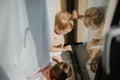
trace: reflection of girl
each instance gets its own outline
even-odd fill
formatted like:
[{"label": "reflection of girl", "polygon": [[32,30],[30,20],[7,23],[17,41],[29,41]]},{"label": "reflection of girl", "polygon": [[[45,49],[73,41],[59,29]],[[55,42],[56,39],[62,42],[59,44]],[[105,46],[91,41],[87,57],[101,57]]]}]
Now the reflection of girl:
[{"label": "reflection of girl", "polygon": [[[84,22],[85,26],[89,29],[88,35],[88,38],[89,42],[88,40],[87,50],[89,54],[90,54],[92,58],[93,58],[95,57],[91,55],[93,55],[97,53],[102,48],[100,47],[103,43],[103,37],[102,33],[104,26],[104,15],[105,13],[103,8],[101,7],[94,7],[87,9],[85,12],[84,18]],[[91,49],[94,48],[93,50]]]},{"label": "reflection of girl", "polygon": [[91,55],[100,51],[98,50],[101,50],[102,47],[101,47],[103,44],[103,37],[104,35],[102,33],[104,26],[104,16],[105,12],[103,8],[101,7],[92,7],[88,9],[87,9],[84,14],[85,15],[78,15],[77,18],[81,18],[79,19],[83,18],[83,21],[86,27],[89,29],[88,34],[88,39],[87,50],[89,54],[93,59],[95,57]]},{"label": "reflection of girl", "polygon": [[93,70],[91,71],[96,72],[99,62],[101,57],[100,58],[102,49],[103,41],[103,37],[102,33],[104,26],[104,15],[105,13],[103,8],[99,7],[94,7],[87,9],[85,12],[84,18],[84,22],[85,26],[89,29],[88,35],[88,39],[87,50],[89,54],[90,57],[87,64],[87,68]]},{"label": "reflection of girl", "polygon": [[[85,15],[78,15],[77,17],[81,19],[82,17],[83,19],[83,21],[86,27],[89,29],[88,34],[88,39],[87,50],[89,54],[89,59],[87,64],[87,68],[90,69],[95,72],[97,65],[95,66],[96,65],[92,66],[94,65],[91,66],[91,63],[93,63],[97,61],[99,58],[100,60],[100,57],[102,49],[103,41],[103,37],[104,35],[102,33],[104,26],[104,16],[105,12],[103,8],[101,7],[92,7],[88,9],[87,9],[84,14]],[[98,55],[99,53],[99,57],[95,55]],[[85,59],[87,56],[84,57],[84,58]]]}]

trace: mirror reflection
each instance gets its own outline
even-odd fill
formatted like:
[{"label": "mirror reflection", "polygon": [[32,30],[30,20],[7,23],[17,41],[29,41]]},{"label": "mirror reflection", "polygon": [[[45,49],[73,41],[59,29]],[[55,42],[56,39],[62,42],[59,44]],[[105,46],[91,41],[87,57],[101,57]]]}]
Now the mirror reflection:
[{"label": "mirror reflection", "polygon": [[[98,69],[99,63],[100,65],[102,55],[103,53],[104,39],[106,34],[109,30],[109,27],[105,27],[111,24],[110,23],[111,21],[106,22],[107,14],[108,16],[109,5],[112,0],[109,1],[105,0],[78,0],[74,1],[66,0],[65,1],[61,0],[62,1],[57,1],[57,5],[58,3],[57,9],[55,17],[55,22],[54,33],[55,31],[54,38],[52,44],[59,43],[56,45],[52,45],[51,51],[50,51],[52,55],[53,63],[56,61],[59,62],[64,61],[68,63],[72,66],[73,72],[72,76],[67,80],[76,80],[80,79],[87,80],[94,80],[95,78],[96,73]],[[61,27],[57,28],[57,26],[65,27],[61,29],[59,28]],[[58,38],[57,36],[63,36]],[[60,15],[61,17],[60,20],[59,18]],[[61,16],[60,13],[62,14]],[[61,20],[63,19],[64,21]],[[73,23],[74,20],[74,25]],[[114,12],[113,10],[112,12]],[[59,16],[57,15],[59,14]],[[59,20],[57,20],[58,18]],[[63,37],[64,35],[64,39]],[[112,18],[112,15],[111,16]],[[73,26],[75,27],[72,27]]]},{"label": "mirror reflection", "polygon": [[0,0],[0,12],[1,10],[0,17],[0,46],[0,80],[58,80],[120,80],[119,71],[120,73],[120,62],[119,58],[120,54],[120,33],[119,24],[120,15],[119,17],[120,11],[120,0]]}]

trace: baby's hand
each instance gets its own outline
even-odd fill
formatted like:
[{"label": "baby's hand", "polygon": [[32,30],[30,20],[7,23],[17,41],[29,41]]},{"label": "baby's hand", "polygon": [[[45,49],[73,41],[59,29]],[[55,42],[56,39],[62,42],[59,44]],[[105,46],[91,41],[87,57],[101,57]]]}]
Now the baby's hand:
[{"label": "baby's hand", "polygon": [[89,55],[91,54],[91,51],[90,47],[92,46],[87,46],[86,49]]},{"label": "baby's hand", "polygon": [[92,52],[91,47],[96,45],[94,44],[96,43],[91,42],[90,41],[87,45],[86,49],[89,54],[89,55],[92,53],[91,50]]},{"label": "baby's hand", "polygon": [[64,51],[72,51],[72,49],[71,45],[66,45],[68,46],[64,46]]},{"label": "baby's hand", "polygon": [[94,49],[93,48],[92,53],[90,56],[91,58],[95,58],[96,55],[100,53],[101,49]]}]

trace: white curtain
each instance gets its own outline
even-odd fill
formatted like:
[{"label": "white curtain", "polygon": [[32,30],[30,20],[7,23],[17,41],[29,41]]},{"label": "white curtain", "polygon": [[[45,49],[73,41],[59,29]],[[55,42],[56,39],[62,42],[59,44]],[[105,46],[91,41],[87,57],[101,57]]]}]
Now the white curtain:
[{"label": "white curtain", "polygon": [[49,49],[50,44],[52,37],[53,29],[54,25],[55,7],[56,6],[55,3],[57,3],[53,0],[0,0],[0,80],[26,80],[28,76],[32,75],[35,71],[44,67],[50,62]]}]

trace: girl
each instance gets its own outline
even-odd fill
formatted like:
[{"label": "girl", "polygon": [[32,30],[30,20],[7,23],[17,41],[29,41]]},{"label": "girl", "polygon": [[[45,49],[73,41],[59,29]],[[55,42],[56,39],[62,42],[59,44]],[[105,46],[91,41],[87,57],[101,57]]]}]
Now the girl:
[{"label": "girl", "polygon": [[[61,11],[57,13],[55,17],[55,21],[54,32],[54,38],[51,46],[50,53],[53,59],[57,61],[60,60],[58,61],[63,61],[61,57],[62,51],[69,51],[73,50],[71,49],[71,45],[64,46],[64,41],[65,43],[64,39],[64,35],[65,35],[70,32],[73,28],[74,27],[74,23],[73,19],[74,17],[74,13],[72,16],[72,14],[65,11]],[[55,58],[58,57],[59,57],[59,59]]]}]

